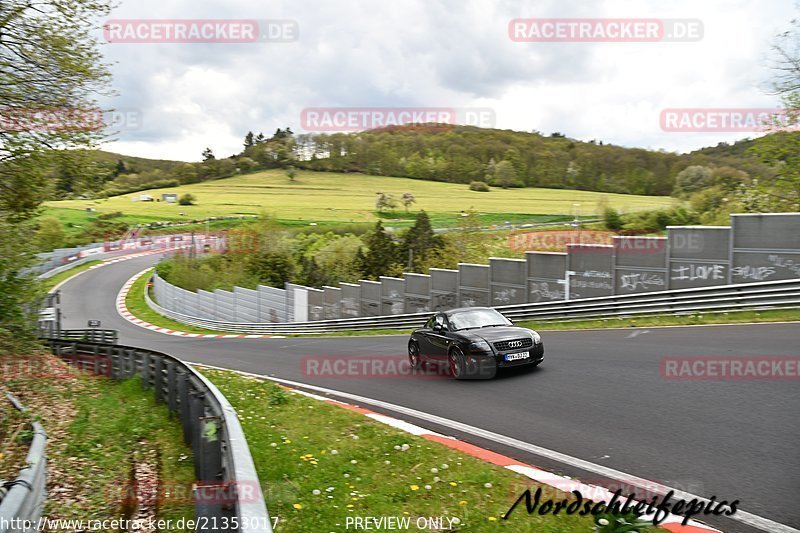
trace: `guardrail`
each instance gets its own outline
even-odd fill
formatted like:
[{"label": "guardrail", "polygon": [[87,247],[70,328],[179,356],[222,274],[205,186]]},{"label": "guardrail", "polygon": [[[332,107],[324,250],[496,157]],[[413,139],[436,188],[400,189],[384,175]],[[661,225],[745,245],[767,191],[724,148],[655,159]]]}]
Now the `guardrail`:
[{"label": "guardrail", "polygon": [[[20,472],[16,479],[0,487],[0,533],[34,530],[23,525],[28,521],[35,524],[42,515],[46,496],[46,475],[47,461],[45,452],[46,434],[41,424],[32,420],[33,436],[25,461],[26,466]],[[6,396],[16,409],[24,413],[27,409],[10,393]]]},{"label": "guardrail", "polygon": [[[592,298],[567,301],[554,301],[494,307],[512,320],[558,321],[629,316],[650,316],[680,314],[689,314],[695,312],[718,312],[789,307],[800,307],[800,279],[697,288]],[[238,323],[228,323],[194,317],[167,310],[153,301],[145,287],[145,299],[150,308],[163,316],[188,325],[213,330],[252,334],[306,334],[377,329],[406,329],[421,326],[432,312],[374,317],[367,317],[278,324]]]},{"label": "guardrail", "polygon": [[73,329],[63,330],[62,328],[57,336],[59,339],[106,344],[117,344],[118,340],[118,330],[88,329]]},{"label": "guardrail", "polygon": [[182,425],[184,440],[193,448],[196,482],[194,491],[196,519],[201,520],[207,519],[207,528],[197,531],[217,531],[223,522],[234,527],[224,529],[244,533],[273,532],[256,471],[241,425],[233,408],[221,392],[201,374],[175,357],[151,350],[125,346],[58,339],[46,339],[53,353],[79,368],[116,379],[140,378],[144,386],[153,389],[156,401],[167,405],[170,411],[178,415]]}]

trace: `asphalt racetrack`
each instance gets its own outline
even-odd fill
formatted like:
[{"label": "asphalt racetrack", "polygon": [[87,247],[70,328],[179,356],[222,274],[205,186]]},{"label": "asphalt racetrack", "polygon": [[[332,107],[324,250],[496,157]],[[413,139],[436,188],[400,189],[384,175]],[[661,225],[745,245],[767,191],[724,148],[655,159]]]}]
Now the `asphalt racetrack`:
[{"label": "asphalt racetrack", "polygon": [[[309,375],[308,358],[353,357],[405,357],[407,336],[245,339],[191,339],[153,332],[127,322],[118,314],[113,300],[126,280],[161,258],[157,255],[127,261],[86,272],[62,287],[63,328],[86,328],[87,319],[100,319],[104,329],[118,329],[121,344],[160,350],[188,361],[278,377],[364,396],[444,417],[597,464],[717,500],[740,500],[739,509],[793,528],[800,528],[800,380],[679,381],[662,378],[660,362],[665,356],[800,356],[800,324],[788,324],[553,332],[544,332],[545,360],[539,369],[505,373],[486,383],[421,377],[338,377]],[[590,483],[601,484],[598,474],[491,441],[411,419],[426,427]],[[696,517],[725,531],[748,532],[759,530],[730,518]]]}]

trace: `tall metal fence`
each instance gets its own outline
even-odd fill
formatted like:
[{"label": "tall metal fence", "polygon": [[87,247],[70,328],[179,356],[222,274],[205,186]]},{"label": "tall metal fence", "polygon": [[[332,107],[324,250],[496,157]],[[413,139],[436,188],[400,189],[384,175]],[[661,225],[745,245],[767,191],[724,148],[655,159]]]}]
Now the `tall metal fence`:
[{"label": "tall metal fence", "polygon": [[568,244],[566,253],[527,252],[524,260],[491,258],[489,265],[460,263],[457,270],[431,269],[428,274],[405,273],[402,278],[381,277],[379,281],[361,280],[358,284],[342,283],[337,287],[318,289],[289,284],[282,288],[260,286],[255,290],[236,288],[232,291],[190,292],[171,285],[158,276],[154,276],[154,297],[160,307],[175,314],[218,322],[242,324],[321,321],[342,318],[393,316],[464,306],[499,306],[651,293],[674,290],[800,278],[800,212],[756,215],[732,215],[731,227],[691,226],[669,226],[666,237],[619,236],[613,239],[613,244]]},{"label": "tall metal fence", "polygon": [[193,492],[195,503],[195,514],[201,527],[197,531],[218,531],[221,523],[232,525],[227,530],[247,533],[264,532],[271,533],[272,529],[258,476],[241,425],[233,408],[222,393],[201,374],[175,357],[155,351],[125,346],[55,339],[49,339],[48,343],[54,353],[76,367],[115,379],[139,378],[145,387],[153,390],[157,402],[166,404],[170,412],[177,415],[183,427],[183,438],[193,451],[196,483]]}]

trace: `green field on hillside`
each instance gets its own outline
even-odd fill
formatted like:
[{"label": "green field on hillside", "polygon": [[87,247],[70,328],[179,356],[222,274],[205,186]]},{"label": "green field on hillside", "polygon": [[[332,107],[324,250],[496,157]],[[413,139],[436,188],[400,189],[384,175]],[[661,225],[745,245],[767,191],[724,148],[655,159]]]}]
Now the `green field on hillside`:
[{"label": "green field on hillside", "polygon": [[[375,209],[376,192],[391,194],[399,201],[404,192],[410,192],[417,198],[410,211],[424,209],[430,214],[436,227],[452,225],[462,211],[471,209],[486,215],[481,221],[490,224],[537,222],[559,219],[542,215],[594,216],[601,200],[622,212],[674,206],[675,200],[669,197],[628,195],[557,189],[540,189],[534,188],[506,189],[494,188],[489,192],[471,192],[467,185],[355,174],[300,172],[292,183],[283,171],[273,170],[167,189],[157,189],[97,200],[71,200],[48,202],[44,213],[69,222],[85,221],[99,214],[119,211],[125,215],[125,222],[176,221],[226,215],[270,215],[283,222],[291,224],[373,222],[378,218]],[[183,206],[161,202],[133,202],[141,194],[149,194],[156,198],[167,192],[181,194],[190,193],[197,198],[196,206]],[[394,212],[382,215],[390,226],[392,219],[407,219],[404,208],[399,205]],[[86,212],[89,207],[96,209],[95,213]]]}]

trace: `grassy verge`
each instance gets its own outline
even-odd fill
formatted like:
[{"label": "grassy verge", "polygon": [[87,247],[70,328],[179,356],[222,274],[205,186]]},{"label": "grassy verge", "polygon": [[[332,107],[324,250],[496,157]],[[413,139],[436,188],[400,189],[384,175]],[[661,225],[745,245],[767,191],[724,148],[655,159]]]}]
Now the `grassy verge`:
[{"label": "grassy verge", "polygon": [[688,315],[645,317],[610,318],[603,320],[586,320],[566,322],[549,322],[521,321],[516,324],[542,331],[551,330],[561,330],[611,328],[644,327],[727,324],[746,323],[761,323],[791,321],[800,321],[800,309],[776,309],[774,310],[752,311],[740,311],[724,313],[700,313]]},{"label": "grassy verge", "polygon": [[[288,392],[272,383],[245,377],[229,372],[201,368],[234,406],[241,420],[265,494],[271,516],[278,518],[278,532],[345,531],[347,517],[386,516],[408,517],[413,525],[419,517],[445,517],[458,519],[449,530],[446,520],[444,530],[485,531],[579,532],[592,530],[593,522],[589,517],[528,514],[518,507],[506,522],[501,517],[527,486],[534,491],[538,485],[528,479],[439,444],[405,433],[341,408]],[[569,498],[553,489],[543,489],[548,498]]]},{"label": "grassy verge", "polygon": [[55,275],[56,276],[42,280],[42,285],[47,291],[51,291],[56,285],[78,273],[85,271],[93,266],[103,263],[99,260],[95,260],[77,266]]},{"label": "grassy verge", "polygon": [[207,334],[231,334],[231,332],[208,330],[184,324],[178,322],[162,316],[151,309],[147,304],[144,297],[144,292],[152,269],[150,269],[135,282],[130,288],[125,301],[128,311],[138,318],[151,324],[169,329],[190,333]]},{"label": "grassy verge", "polygon": [[[138,380],[119,382],[103,377],[96,377],[74,370],[49,354],[33,354],[25,357],[25,367],[34,371],[12,373],[3,379],[0,390],[14,393],[44,425],[48,438],[48,499],[45,514],[50,519],[105,519],[130,518],[129,491],[134,460],[141,463],[143,456],[150,456],[154,473],[163,488],[188,490],[195,478],[191,450],[184,444],[180,425],[163,404],[156,404],[151,390],[143,390]],[[184,498],[166,498],[153,512],[162,519],[193,518],[194,504]],[[21,359],[17,358],[10,364],[0,356],[0,364],[6,369],[19,369]],[[140,488],[154,488],[155,479],[135,479]]]}]

